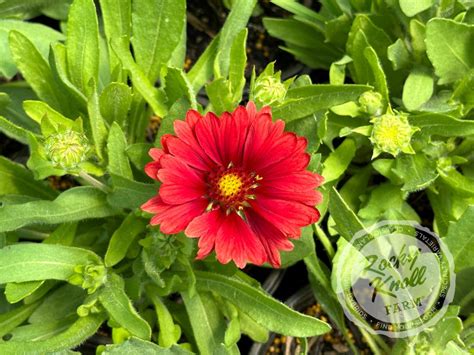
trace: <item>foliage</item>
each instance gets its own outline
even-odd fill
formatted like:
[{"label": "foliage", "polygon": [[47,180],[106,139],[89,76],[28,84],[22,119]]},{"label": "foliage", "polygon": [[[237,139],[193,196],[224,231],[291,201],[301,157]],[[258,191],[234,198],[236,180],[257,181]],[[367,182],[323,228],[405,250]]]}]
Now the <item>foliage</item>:
[{"label": "foliage", "polygon": [[[269,330],[296,337],[318,336],[331,330],[327,323],[296,312],[267,294],[258,282],[232,265],[221,265],[212,258],[196,262],[196,243],[182,234],[167,237],[147,225],[150,217],[138,208],[160,188],[143,174],[150,147],[159,146],[162,135],[173,133],[173,121],[183,119],[187,109],[220,113],[232,110],[248,96],[260,106],[271,105],[274,117],[285,121],[287,129],[307,137],[312,169],[325,177],[320,224],[305,229],[293,252],[282,252],[282,267],[288,267],[304,259],[314,293],[335,326],[347,337],[347,325],[331,284],[331,267],[317,257],[313,237],[333,261],[341,240],[382,219],[422,220],[431,225],[453,251],[457,275],[455,303],[443,321],[412,339],[396,342],[393,352],[462,353],[469,345],[473,306],[472,272],[474,181],[474,97],[474,10],[470,1],[322,0],[318,13],[292,0],[272,0],[293,15],[289,18],[264,18],[268,33],[285,41],[284,49],[310,67],[329,70],[329,84],[313,84],[307,75],[283,80],[271,62],[263,72],[246,77],[248,21],[256,6],[256,0],[226,1],[231,8],[224,25],[188,72],[183,69],[186,50],[186,0],[81,0],[52,2],[39,1],[4,1],[0,5],[0,75],[9,80],[19,71],[23,80],[0,84],[0,132],[30,147],[26,166],[0,156],[0,283],[3,291],[0,297],[0,353],[68,352],[96,333],[104,322],[110,327],[113,343],[97,349],[105,354],[136,353],[188,354],[238,353],[237,342],[243,333],[257,341],[267,341]],[[61,31],[24,21],[41,13],[62,21]],[[74,185],[64,192],[50,186],[60,176],[68,176]],[[432,220],[415,207],[412,199],[427,196],[426,208],[434,213]],[[373,352],[387,351],[389,345],[367,333]],[[209,100],[199,100],[198,93],[205,94]],[[464,328],[459,316],[467,318]],[[149,132],[157,133],[152,143]]]},{"label": "foliage", "polygon": [[[264,18],[264,24],[271,35],[286,42],[282,48],[310,67],[328,70],[331,84],[352,83],[373,86],[373,92],[363,94],[359,99],[336,106],[319,116],[318,127],[323,126],[321,141],[329,148],[329,156],[323,162],[323,175],[331,181],[327,189],[329,216],[319,235],[327,230],[333,242],[338,236],[350,240],[356,232],[381,220],[411,220],[431,224],[430,213],[434,213],[432,226],[451,249],[455,259],[455,267],[460,276],[472,270],[469,254],[473,246],[466,234],[473,202],[473,125],[474,26],[472,1],[339,1],[323,0],[318,11],[312,10],[293,0],[271,0],[292,15],[288,18]],[[459,338],[463,328],[457,313],[466,316],[472,312],[472,280],[457,277],[455,302],[461,306],[440,324],[416,337],[395,343],[394,353],[428,353],[464,352],[466,348]],[[324,274],[313,261],[306,261],[312,282],[324,280]],[[340,150],[349,139],[356,146],[351,150]],[[343,172],[334,180],[333,171],[341,167]],[[371,350],[385,349],[376,341]],[[340,193],[329,193],[331,186],[337,187]],[[337,314],[338,304],[327,307]],[[450,328],[450,334],[443,333],[443,327]]]}]

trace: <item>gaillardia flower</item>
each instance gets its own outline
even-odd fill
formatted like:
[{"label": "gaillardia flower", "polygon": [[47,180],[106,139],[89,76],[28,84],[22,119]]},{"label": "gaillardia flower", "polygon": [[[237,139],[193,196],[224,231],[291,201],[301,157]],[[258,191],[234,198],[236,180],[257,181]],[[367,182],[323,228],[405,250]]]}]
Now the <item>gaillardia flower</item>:
[{"label": "gaillardia flower", "polygon": [[154,160],[145,167],[146,173],[152,178],[162,182],[159,193],[142,206],[143,210],[157,215],[151,218],[151,225],[160,225],[161,232],[169,235],[184,231],[188,237],[199,238],[197,259],[206,258],[214,249],[219,262],[226,263],[233,260],[240,269],[250,262],[259,265],[268,262],[275,267],[280,267],[280,251],[290,251],[294,247],[289,238],[298,238],[301,234],[301,228],[318,221],[320,215],[315,205],[321,202],[322,196],[316,189],[322,182],[322,176],[306,170],[311,157],[305,151],[307,144],[306,139],[284,131],[285,125],[281,120],[272,121],[271,110],[267,106],[258,112],[252,101],[245,107],[240,106],[232,113],[225,113],[219,118],[211,112],[202,117],[197,111],[189,110],[184,121],[176,120],[174,126],[176,135],[165,135],[162,139],[162,149],[152,148],[149,153]]}]

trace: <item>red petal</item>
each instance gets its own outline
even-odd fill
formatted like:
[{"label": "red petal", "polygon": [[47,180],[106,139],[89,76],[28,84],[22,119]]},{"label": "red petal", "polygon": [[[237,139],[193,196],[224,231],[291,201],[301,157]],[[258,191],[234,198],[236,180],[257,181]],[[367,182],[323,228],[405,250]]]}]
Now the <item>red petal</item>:
[{"label": "red petal", "polygon": [[149,151],[150,158],[151,156],[155,161],[159,161],[161,157],[164,153],[162,149],[156,148],[151,148]]},{"label": "red petal", "polygon": [[301,228],[310,224],[317,222],[319,218],[319,212],[316,208],[294,201],[287,201],[276,199],[272,199],[261,195],[255,200],[250,202],[256,213],[267,220],[277,228],[279,229],[288,236],[296,236],[300,234]]},{"label": "red petal", "polygon": [[160,224],[160,229],[163,234],[175,234],[184,230],[189,223],[196,217],[204,212],[207,206],[208,202],[206,199],[198,199],[179,205],[167,205],[166,208],[159,208],[160,212],[152,218],[150,224],[155,225]]},{"label": "red petal", "polygon": [[322,178],[320,175],[312,173],[308,171],[302,171],[286,175],[268,175],[260,181],[260,186],[258,190],[258,194],[263,194],[270,198],[273,198],[285,200],[293,200],[301,202],[308,205],[314,205],[319,204],[322,200],[322,196],[320,192],[315,190],[322,182]]},{"label": "red petal", "polygon": [[195,168],[205,171],[209,170],[209,166],[211,166],[210,160],[197,142],[193,145],[188,144],[177,137],[172,137],[167,139],[167,146],[171,154],[178,158],[187,164]]},{"label": "red petal", "polygon": [[219,134],[219,118],[212,113],[208,113],[205,117],[198,121],[195,126],[195,131],[197,139],[200,145],[206,154],[216,163],[222,166],[223,162],[220,155]]},{"label": "red petal", "polygon": [[165,209],[166,209],[166,207],[163,203],[160,196],[155,196],[142,205],[141,208],[143,211],[151,213],[156,213]]},{"label": "red petal", "polygon": [[157,174],[160,169],[161,169],[161,165],[160,162],[155,161],[149,162],[151,163],[146,164],[144,169],[146,174],[151,178],[157,180],[158,180]]},{"label": "red petal", "polygon": [[164,155],[160,160],[162,167],[158,173],[158,177],[163,183],[178,184],[191,184],[194,186],[199,186],[204,183],[204,178],[203,173],[187,165],[176,157],[169,155]]},{"label": "red petal", "polygon": [[217,258],[221,263],[226,264],[232,259],[238,267],[241,268],[245,267],[246,263],[249,262],[259,265],[263,264],[266,260],[266,253],[259,239],[252,231],[249,226],[240,216],[235,213],[232,213],[226,216],[221,227],[218,232],[217,238],[215,242],[215,249]]},{"label": "red petal", "polygon": [[263,218],[261,217],[250,209],[246,209],[246,215],[249,225],[264,247],[267,255],[267,261],[269,261],[272,266],[278,268],[281,264],[280,255],[279,251],[291,251],[294,246],[282,232]]},{"label": "red petal", "polygon": [[180,204],[194,200],[200,198],[204,196],[207,190],[205,183],[203,181],[199,184],[190,184],[183,180],[181,183],[162,184],[160,188],[159,193],[164,202],[170,204]]},{"label": "red petal", "polygon": [[225,218],[224,213],[219,209],[217,209],[212,211],[204,213],[191,221],[185,231],[186,235],[191,238],[199,238],[198,246],[199,248],[197,256],[198,259],[203,259],[211,253],[219,230]]},{"label": "red petal", "polygon": [[194,128],[195,124],[202,118],[202,116],[198,111],[194,110],[190,110],[186,113],[186,117],[185,120],[190,126],[190,127]]}]

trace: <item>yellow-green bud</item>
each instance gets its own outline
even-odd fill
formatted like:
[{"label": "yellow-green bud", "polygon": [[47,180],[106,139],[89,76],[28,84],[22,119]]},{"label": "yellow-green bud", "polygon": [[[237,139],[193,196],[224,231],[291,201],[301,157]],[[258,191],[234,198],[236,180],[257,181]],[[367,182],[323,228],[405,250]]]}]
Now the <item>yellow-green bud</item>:
[{"label": "yellow-green bud", "polygon": [[409,154],[413,154],[414,152],[410,144],[413,133],[420,129],[410,126],[410,125],[406,116],[393,114],[385,114],[383,115],[372,119],[373,127],[370,139],[374,146],[373,159],[382,152],[389,153],[396,157],[401,152]]},{"label": "yellow-green bud", "polygon": [[360,95],[358,101],[360,106],[360,110],[365,113],[369,114],[371,116],[378,116],[382,113],[384,105],[382,96],[380,93],[372,91],[367,91]]},{"label": "yellow-green bud", "polygon": [[94,293],[97,289],[105,283],[107,276],[107,272],[106,267],[102,265],[90,264],[85,265],[79,265],[74,268],[74,273],[68,280],[69,283],[79,286],[86,290],[90,294]]},{"label": "yellow-green bud", "polygon": [[89,151],[89,146],[87,138],[81,133],[71,130],[64,131],[65,132],[54,134],[46,138],[44,146],[48,157],[50,160],[56,167],[66,169],[72,169],[76,167],[87,159]]},{"label": "yellow-green bud", "polygon": [[89,315],[90,314],[94,314],[99,313],[103,310],[97,298],[94,298],[89,301],[81,305],[77,308],[76,313],[81,317],[85,317]]},{"label": "yellow-green bud", "polygon": [[265,77],[258,78],[255,83],[254,96],[255,100],[262,105],[269,105],[276,102],[283,100],[285,98],[287,90],[285,86],[279,79],[272,76],[263,76]]}]

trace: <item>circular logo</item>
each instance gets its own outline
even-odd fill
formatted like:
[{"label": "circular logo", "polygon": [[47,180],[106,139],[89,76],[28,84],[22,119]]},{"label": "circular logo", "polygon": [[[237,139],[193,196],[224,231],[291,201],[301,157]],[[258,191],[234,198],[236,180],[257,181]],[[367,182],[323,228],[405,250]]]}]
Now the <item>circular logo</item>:
[{"label": "circular logo", "polygon": [[410,221],[383,221],[357,233],[350,242],[345,244],[338,256],[334,267],[336,288],[336,293],[347,317],[359,326],[363,327],[371,332],[398,338],[416,335],[424,329],[434,325],[445,313],[454,295],[455,280],[453,259],[447,248],[439,237],[428,229]]}]

